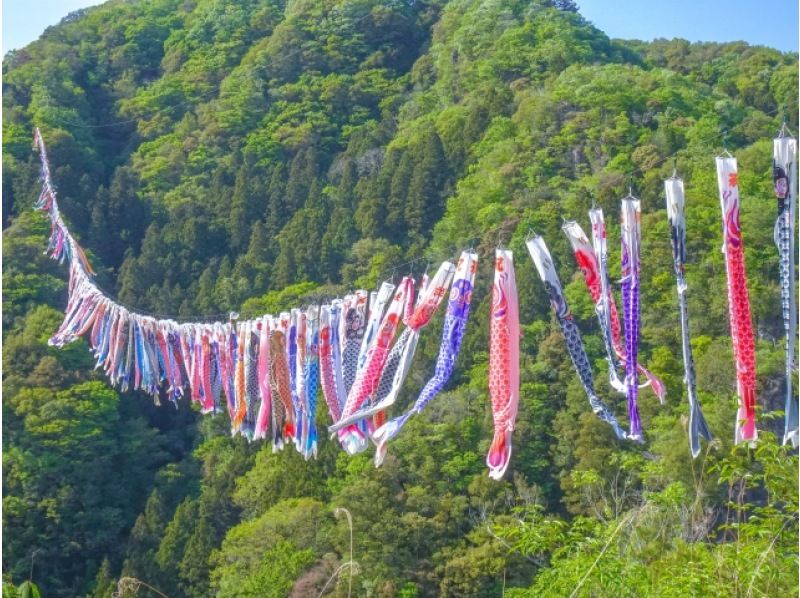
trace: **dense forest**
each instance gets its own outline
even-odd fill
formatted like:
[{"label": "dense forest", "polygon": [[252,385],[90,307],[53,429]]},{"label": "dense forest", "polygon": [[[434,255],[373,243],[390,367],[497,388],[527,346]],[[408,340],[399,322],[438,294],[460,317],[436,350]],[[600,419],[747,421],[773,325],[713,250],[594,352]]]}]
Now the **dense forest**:
[{"label": "dense forest", "polygon": [[[115,0],[71,14],[28,47],[6,54],[3,64],[3,597],[28,578],[49,596],[316,596],[339,570],[324,592],[343,596],[798,596],[798,453],[781,445],[784,358],[771,175],[772,139],[786,114],[790,130],[797,131],[798,56],[747,44],[612,40],[581,17],[572,0]],[[39,162],[30,145],[36,125],[46,138],[63,214],[93,262],[101,288],[139,311],[198,319],[270,313],[426,269],[472,245],[480,255],[472,313],[455,375],[442,395],[394,441],[382,468],[374,468],[371,451],[350,458],[322,433],[317,460],[230,435],[228,415],[204,416],[187,399],[176,409],[141,393],[118,393],[95,369],[83,340],[59,350],[47,345],[66,305],[66,268],[43,255],[49,224],[31,208],[38,194]],[[589,295],[561,228],[564,217],[588,226],[587,210],[596,203],[608,214],[611,279],[619,278],[619,200],[631,187],[643,199],[642,359],[667,385],[666,404],[643,391],[640,404],[646,444],[621,443],[591,412],[523,240],[530,228],[546,237],[592,361],[600,394],[621,416],[625,400],[605,380],[604,348]],[[737,399],[726,298],[719,204],[713,158],[725,147],[739,158],[743,232],[757,347],[760,440],[754,448],[732,445]],[[484,459],[492,436],[487,381],[490,288],[494,249],[500,242],[515,251],[520,300],[522,392],[511,466],[502,483],[488,479]],[[675,169],[687,181],[689,307],[700,399],[715,438],[695,461],[689,454],[679,319],[662,182]],[[411,403],[432,371],[442,325],[440,315],[422,336],[416,362],[398,403]],[[317,421],[331,421],[321,401]]]}]

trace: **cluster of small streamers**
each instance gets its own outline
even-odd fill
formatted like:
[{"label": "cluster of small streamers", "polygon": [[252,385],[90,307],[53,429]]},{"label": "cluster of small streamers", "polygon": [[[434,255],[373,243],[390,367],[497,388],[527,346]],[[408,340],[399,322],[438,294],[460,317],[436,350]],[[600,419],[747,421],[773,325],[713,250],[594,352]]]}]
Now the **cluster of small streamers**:
[{"label": "cluster of small streamers", "polygon": [[[316,433],[314,417],[318,371],[318,321],[316,308],[281,315],[277,321],[270,315],[253,321],[179,324],[171,319],[159,319],[131,312],[105,295],[91,280],[93,273],[83,250],[70,234],[60,214],[43,139],[37,129],[34,139],[42,160],[42,190],[34,208],[48,213],[52,227],[47,252],[54,260],[68,260],[70,268],[68,299],[64,320],[49,342],[58,348],[81,338],[85,339],[97,362],[112,383],[125,391],[139,390],[151,394],[157,403],[163,394],[175,403],[187,393],[205,414],[223,411],[223,394],[234,434],[241,434],[250,439],[267,437],[271,423],[273,430],[273,447],[283,448],[284,439],[294,439],[297,447],[307,458],[316,454]],[[301,435],[297,433],[297,421],[301,424]]]},{"label": "cluster of small streamers", "polygon": [[687,285],[684,277],[686,254],[685,234],[686,230],[684,208],[685,201],[683,181],[675,177],[665,180],[666,203],[673,254],[673,261],[678,293],[682,332],[682,348],[685,374],[684,381],[686,385],[690,408],[689,415],[689,441],[691,453],[694,459],[700,454],[700,436],[710,441],[712,436],[702,412],[696,390],[696,382],[693,358],[689,335],[688,312],[686,296]]},{"label": "cluster of small streamers", "polygon": [[[403,320],[406,327],[389,352],[380,375],[377,385],[368,400],[367,405],[351,415],[348,419],[343,418],[336,424],[340,427],[374,415],[374,426],[379,429],[385,422],[385,411],[394,404],[410,370],[421,330],[429,323],[446,294],[455,270],[454,264],[443,261],[432,281],[428,281],[423,277],[415,306],[409,298],[405,303],[406,311]],[[376,440],[379,448],[376,458],[377,464],[383,460],[380,443]]]},{"label": "cluster of small streamers", "polygon": [[356,376],[347,398],[340,420],[328,428],[331,433],[337,433],[344,448],[351,454],[362,450],[366,440],[364,431],[354,423],[361,417],[356,413],[365,401],[374,393],[388,357],[391,345],[404,314],[409,314],[409,304],[413,304],[413,279],[405,276],[398,287],[374,337],[368,345],[363,364],[356,372]]},{"label": "cluster of small streamers", "polygon": [[773,175],[778,211],[775,227],[775,240],[779,253],[782,317],[786,337],[785,358],[785,422],[783,444],[791,443],[796,448],[800,439],[798,435],[798,398],[793,393],[792,379],[795,375],[795,344],[797,337],[797,319],[795,253],[795,222],[797,215],[797,140],[782,134],[773,140]]},{"label": "cluster of small streamers", "polygon": [[486,460],[490,477],[497,480],[501,479],[510,463],[512,437],[518,408],[520,380],[519,369],[519,353],[520,331],[517,290],[513,260],[513,254],[510,250],[496,249],[495,270],[490,318],[490,340],[489,389],[494,427],[494,435]]},{"label": "cluster of small streamers", "polygon": [[[607,255],[607,236],[602,208],[593,208],[589,213],[592,229],[592,240],[591,245],[581,226],[575,221],[567,222],[562,228],[571,243],[575,257],[595,306],[595,311],[600,325],[606,351],[609,379],[611,386],[623,395],[627,395],[627,389],[617,370],[619,364],[624,367],[626,362],[626,354],[624,345],[621,339],[621,325],[608,274]],[[638,362],[635,370],[647,380],[640,387],[650,387],[663,405],[666,397],[666,388],[661,380]]]},{"label": "cluster of small streamers", "polygon": [[413,413],[420,413],[429,402],[439,393],[451,376],[460,347],[469,314],[469,310],[477,267],[477,255],[470,252],[463,252],[456,268],[449,297],[448,310],[445,316],[442,338],[433,376],[428,381],[410,410],[378,427],[371,436],[376,444],[375,466],[380,466],[385,458],[388,442],[398,434]]},{"label": "cluster of small streamers", "polygon": [[586,394],[593,412],[602,420],[610,425],[619,439],[625,439],[627,435],[613,414],[598,396],[594,387],[592,369],[586,353],[578,327],[574,320],[563,292],[559,278],[548,249],[542,237],[533,235],[526,244],[546,291],[547,295],[564,337],[569,355]]},{"label": "cluster of small streamers", "polygon": [[731,336],[737,376],[737,390],[740,402],[735,429],[735,442],[754,442],[757,438],[755,419],[756,383],[755,341],[751,318],[751,314],[739,216],[740,200],[738,186],[738,171],[736,158],[731,157],[717,157],[716,161],[723,225],[723,251],[726,263],[727,283]]},{"label": "cluster of small streamers", "polygon": [[638,380],[637,371],[640,317],[639,307],[640,289],[640,220],[641,208],[639,199],[628,196],[621,201],[621,288],[625,334],[625,387],[627,395],[628,413],[630,425],[629,435],[632,440],[643,441],[643,433],[638,408]]}]

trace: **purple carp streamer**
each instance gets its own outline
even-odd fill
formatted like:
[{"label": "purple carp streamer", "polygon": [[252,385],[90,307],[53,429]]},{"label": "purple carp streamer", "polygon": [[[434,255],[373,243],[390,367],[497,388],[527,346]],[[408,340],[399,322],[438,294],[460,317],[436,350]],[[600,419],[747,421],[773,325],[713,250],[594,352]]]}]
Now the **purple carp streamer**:
[{"label": "purple carp streamer", "polygon": [[621,243],[622,247],[621,262],[621,286],[624,320],[625,344],[625,385],[628,402],[628,413],[630,425],[629,437],[636,441],[643,441],[643,433],[637,404],[638,390],[637,368],[640,318],[639,306],[640,292],[640,220],[641,208],[639,199],[628,196],[621,201]]},{"label": "purple carp streamer", "polygon": [[756,387],[755,339],[752,323],[739,214],[740,202],[738,187],[738,170],[736,158],[730,157],[716,157],[717,174],[723,222],[723,250],[725,257],[728,286],[728,298],[732,345],[737,375],[737,392],[740,404],[735,427],[735,442],[755,442],[757,435],[755,419]]},{"label": "purple carp streamer", "polygon": [[375,466],[380,466],[385,456],[387,443],[399,433],[412,414],[421,412],[425,407],[442,389],[452,374],[467,323],[475,276],[477,269],[477,254],[470,252],[463,252],[458,262],[451,288],[443,329],[442,338],[433,376],[428,381],[414,404],[406,413],[387,422],[374,431],[372,437],[376,444]]},{"label": "purple carp streamer", "polygon": [[569,354],[589,401],[592,410],[598,418],[610,425],[619,439],[625,439],[627,435],[616,418],[597,395],[594,388],[593,374],[582,340],[578,327],[574,320],[563,292],[559,278],[548,249],[542,237],[534,234],[526,243],[529,252],[544,285],[551,305],[564,337]]},{"label": "purple carp streamer", "polygon": [[795,251],[795,223],[797,216],[797,140],[782,133],[773,140],[773,176],[778,212],[774,233],[774,237],[779,253],[782,314],[784,329],[786,335],[785,374],[785,423],[783,444],[791,443],[795,448],[798,444],[798,399],[792,389],[792,380],[795,375],[795,344],[797,337],[797,321]]},{"label": "purple carp streamer", "polygon": [[685,279],[686,241],[686,228],[684,210],[685,201],[683,180],[673,177],[664,181],[667,213],[670,229],[674,270],[676,278],[681,322],[683,359],[684,363],[684,382],[686,386],[689,404],[689,441],[692,457],[696,458],[701,451],[700,440],[701,436],[708,441],[712,441],[712,435],[703,415],[697,394],[695,371],[689,332],[688,311],[686,295],[687,285]]}]

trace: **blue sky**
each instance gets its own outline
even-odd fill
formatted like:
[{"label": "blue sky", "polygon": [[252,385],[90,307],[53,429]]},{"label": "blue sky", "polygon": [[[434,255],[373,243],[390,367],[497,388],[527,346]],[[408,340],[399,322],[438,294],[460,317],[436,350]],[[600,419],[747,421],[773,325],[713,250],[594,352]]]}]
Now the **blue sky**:
[{"label": "blue sky", "polygon": [[[693,41],[728,41],[743,40],[753,44],[766,45],[786,51],[798,51],[798,1],[792,0],[576,0],[584,16],[611,37],[644,39],[681,37]],[[92,0],[3,0],[3,53],[23,46],[37,38],[46,27],[58,23],[63,16],[74,10],[100,3]]]},{"label": "blue sky", "polygon": [[692,41],[735,41],[742,40],[752,44],[769,46],[785,51],[798,51],[798,0],[576,0],[582,15],[613,38],[652,40],[661,37],[670,38],[679,37]]}]

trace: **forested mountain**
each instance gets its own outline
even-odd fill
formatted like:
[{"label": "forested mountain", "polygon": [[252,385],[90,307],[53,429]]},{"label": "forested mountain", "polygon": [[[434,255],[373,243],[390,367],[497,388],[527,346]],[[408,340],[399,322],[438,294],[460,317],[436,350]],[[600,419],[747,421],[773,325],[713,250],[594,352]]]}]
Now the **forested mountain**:
[{"label": "forested mountain", "polygon": [[[124,596],[315,596],[351,553],[345,507],[353,517],[352,594],[360,596],[621,596],[797,596],[797,455],[774,439],[782,423],[783,355],[770,143],[785,113],[796,132],[798,56],[744,44],[614,41],[582,18],[571,0],[113,0],[72,14],[28,47],[6,54],[3,65],[3,577],[17,584],[31,576],[46,596],[109,596],[126,576]],[[291,449],[274,455],[269,444],[230,437],[228,415],[202,416],[185,400],[178,410],[138,393],[119,393],[97,372],[82,340],[61,351],[47,346],[66,302],[66,268],[43,257],[48,226],[31,208],[38,194],[39,163],[30,146],[35,125],[43,130],[64,216],[88,251],[102,288],[140,311],[194,318],[271,313],[427,267],[472,245],[480,255],[473,310],[454,379],[424,415],[412,419],[378,470],[369,452],[351,458],[323,437],[318,460],[306,461]],[[666,405],[642,392],[645,446],[622,443],[591,413],[523,241],[530,228],[546,238],[595,368],[599,392],[620,416],[626,405],[605,380],[604,351],[592,304],[561,227],[563,217],[588,225],[587,211],[595,202],[608,214],[612,278],[619,278],[619,201],[630,185],[643,200],[642,358],[667,385]],[[736,401],[714,157],[725,147],[739,158],[743,232],[757,345],[761,441],[755,449],[732,446]],[[487,385],[489,292],[495,248],[500,242],[515,251],[523,328],[520,408],[510,471],[500,483],[488,479],[484,460],[492,434]],[[679,323],[662,182],[676,168],[687,184],[689,304],[700,397],[716,440],[693,462],[688,452]],[[408,405],[432,371],[442,324],[439,316],[425,333],[400,405]],[[347,567],[327,590],[348,596]],[[322,404],[317,420],[330,423]]]}]

